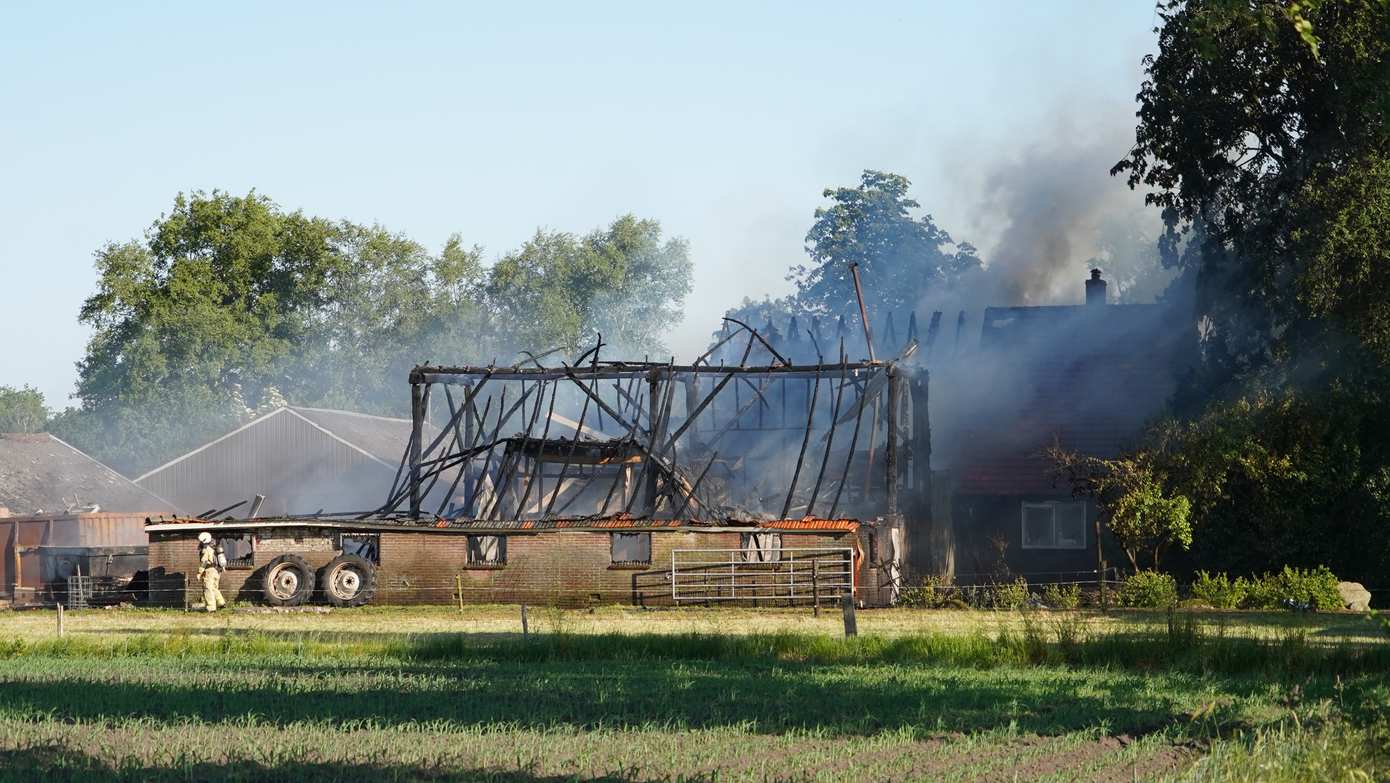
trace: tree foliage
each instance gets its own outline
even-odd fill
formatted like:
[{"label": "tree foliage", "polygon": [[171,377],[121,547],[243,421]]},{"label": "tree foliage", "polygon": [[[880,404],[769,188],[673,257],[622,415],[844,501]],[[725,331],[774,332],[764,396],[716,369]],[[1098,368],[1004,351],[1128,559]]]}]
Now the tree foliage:
[{"label": "tree foliage", "polygon": [[[1371,307],[1356,307],[1346,294],[1356,280],[1340,280],[1346,263],[1327,242],[1331,236],[1352,234],[1357,242],[1374,234],[1374,216],[1385,210],[1385,185],[1368,172],[1380,169],[1387,152],[1387,113],[1390,103],[1390,5],[1378,0],[1344,0],[1303,5],[1297,16],[1306,26],[1290,24],[1286,2],[1244,2],[1163,2],[1158,55],[1146,59],[1135,148],[1113,170],[1150,190],[1148,200],[1163,209],[1167,232],[1162,245],[1173,261],[1201,269],[1201,305],[1216,325],[1210,358],[1237,381],[1287,359],[1310,357],[1311,347],[1346,332],[1365,336],[1389,327]],[[1386,244],[1361,247],[1385,268]],[[1317,53],[1308,46],[1303,32],[1318,30]],[[1337,307],[1312,292],[1339,292]]]},{"label": "tree foliage", "polygon": [[49,415],[42,393],[30,386],[19,388],[0,385],[0,433],[33,433],[43,431],[48,421]]},{"label": "tree foliage", "polygon": [[662,240],[660,224],[625,214],[607,227],[580,237],[561,232],[538,231],[522,248],[503,257],[490,271],[486,289],[488,300],[521,343],[534,349],[558,347],[573,351],[592,339],[595,333],[603,333],[605,341],[631,353],[657,355],[663,352],[662,332],[681,315],[681,307],[690,289],[691,266],[685,241],[677,239]]},{"label": "tree foliage", "polygon": [[520,352],[577,347],[602,331],[606,342],[626,350],[660,351],[662,331],[677,318],[689,287],[690,265],[683,240],[662,240],[659,223],[626,215],[584,237],[541,232],[521,249],[487,268],[481,251],[454,235],[437,254],[408,237],[386,229],[285,211],[260,193],[238,196],[216,191],[177,196],[172,210],[154,223],[142,240],[108,244],[97,252],[98,289],[83,305],[79,319],[94,330],[80,367],[77,394],[83,406],[58,414],[53,426],[79,445],[128,472],[146,468],[266,410],[287,403],[399,414],[407,410],[404,375],[416,363],[513,363]]},{"label": "tree foliage", "polygon": [[806,248],[813,264],[795,267],[788,278],[797,286],[799,303],[811,312],[837,314],[848,313],[857,320],[857,309],[849,264],[858,264],[866,285],[865,297],[872,316],[881,312],[905,313],[913,309],[929,291],[951,286],[964,274],[982,267],[974,247],[966,242],[956,243],[947,232],[936,225],[930,214],[914,215],[921,205],[908,195],[910,180],[900,175],[866,169],[857,187],[827,188],[822,195],[833,203],[815,210],[815,222],[806,237]]},{"label": "tree foliage", "polygon": [[1174,494],[1166,487],[1161,465],[1152,452],[1140,451],[1120,458],[1106,459],[1081,455],[1055,447],[1048,449],[1048,455],[1060,476],[1070,482],[1074,496],[1091,498],[1096,501],[1103,523],[1123,550],[1136,572],[1144,565],[1157,570],[1166,550],[1173,546],[1185,549],[1191,546],[1193,535],[1191,501],[1181,494]]},{"label": "tree foliage", "polygon": [[1200,324],[1202,363],[1183,381],[1173,409],[1178,418],[1158,424],[1145,447],[1168,493],[1191,499],[1195,523],[1189,565],[1247,573],[1324,563],[1350,578],[1373,579],[1390,557],[1390,447],[1390,418],[1384,393],[1390,374],[1390,157],[1390,5],[1380,0],[1315,0],[1311,2],[1204,0],[1164,1],[1156,55],[1146,59],[1135,147],[1114,167],[1163,211],[1165,258],[1197,277],[1195,320]]}]

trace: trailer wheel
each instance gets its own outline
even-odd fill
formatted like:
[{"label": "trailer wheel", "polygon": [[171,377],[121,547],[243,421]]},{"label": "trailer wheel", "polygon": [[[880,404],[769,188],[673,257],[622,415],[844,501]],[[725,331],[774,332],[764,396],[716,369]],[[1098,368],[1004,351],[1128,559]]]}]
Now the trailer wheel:
[{"label": "trailer wheel", "polygon": [[345,554],[336,558],[321,569],[318,575],[318,583],[328,604],[339,607],[347,607],[360,606],[369,602],[374,596],[376,585],[375,566],[369,561],[357,555]]},{"label": "trailer wheel", "polygon": [[315,574],[303,558],[293,554],[285,554],[274,559],[265,568],[262,578],[263,592],[266,602],[274,606],[296,606],[305,603],[313,593],[315,584]]}]

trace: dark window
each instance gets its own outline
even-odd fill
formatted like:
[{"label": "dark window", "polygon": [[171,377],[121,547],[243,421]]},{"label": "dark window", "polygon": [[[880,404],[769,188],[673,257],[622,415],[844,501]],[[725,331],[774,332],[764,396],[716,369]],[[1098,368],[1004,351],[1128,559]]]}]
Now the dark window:
[{"label": "dark window", "polygon": [[611,538],[611,562],[615,565],[647,565],[651,563],[651,533],[612,533]]},{"label": "dark window", "polygon": [[781,552],[782,546],[781,535],[776,533],[743,533],[740,537],[740,544],[744,562],[776,562],[781,560]]},{"label": "dark window", "polygon": [[343,533],[340,538],[339,547],[343,554],[360,556],[370,562],[379,564],[379,533]]},{"label": "dark window", "polygon": [[502,565],[506,563],[506,536],[468,536],[468,564],[473,565]]},{"label": "dark window", "polygon": [[253,568],[254,544],[253,535],[249,533],[240,536],[232,537],[218,537],[218,544],[222,547],[227,563],[227,569],[246,569]]},{"label": "dark window", "polygon": [[1022,549],[1084,549],[1086,545],[1085,523],[1086,519],[1085,503],[1080,502],[1043,502],[1039,503],[1024,503],[1022,507]]}]

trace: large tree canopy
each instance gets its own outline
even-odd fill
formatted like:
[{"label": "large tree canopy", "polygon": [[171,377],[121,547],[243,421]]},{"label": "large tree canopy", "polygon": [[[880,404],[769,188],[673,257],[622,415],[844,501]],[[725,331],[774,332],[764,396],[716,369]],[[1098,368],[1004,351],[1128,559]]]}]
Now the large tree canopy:
[{"label": "large tree canopy", "polygon": [[84,304],[79,318],[95,330],[79,367],[78,395],[83,407],[59,414],[53,426],[109,462],[131,471],[151,465],[269,407],[286,402],[400,414],[406,409],[405,374],[416,362],[512,362],[522,350],[574,349],[601,331],[607,343],[626,351],[660,352],[662,331],[678,318],[690,283],[690,264],[683,240],[663,240],[658,222],[624,216],[584,237],[544,232],[488,269],[479,250],[452,236],[438,254],[384,227],[331,221],[282,210],[262,194],[235,196],[217,191],[178,196],[171,212],[154,223],[143,240],[108,245],[97,251],[98,289]]},{"label": "large tree canopy", "polygon": [[519,250],[505,256],[491,269],[487,285],[488,299],[522,348],[562,348],[572,351],[601,332],[606,342],[628,353],[657,355],[663,352],[662,332],[681,315],[684,300],[690,289],[691,267],[686,243],[679,239],[662,240],[659,222],[625,215],[608,226],[579,238],[567,233],[540,231]]},{"label": "large tree canopy", "polygon": [[982,266],[973,246],[963,242],[958,244],[926,214],[914,216],[920,205],[908,195],[909,179],[897,174],[865,170],[857,187],[826,188],[823,195],[833,203],[816,210],[814,223],[806,237],[806,249],[813,263],[794,268],[789,278],[797,286],[799,304],[813,312],[857,315],[850,263],[858,264],[866,283],[865,297],[873,318],[879,312],[909,313],[929,291],[952,285],[966,273]]},{"label": "large tree canopy", "polygon": [[[1384,216],[1390,200],[1390,187],[1382,174],[1390,147],[1390,4],[1373,0],[1339,0],[1309,4],[1291,25],[1286,2],[1254,2],[1163,2],[1158,56],[1147,58],[1135,148],[1114,170],[1150,190],[1149,201],[1162,207],[1168,230],[1163,247],[1178,262],[1201,269],[1201,307],[1215,322],[1213,357],[1238,376],[1266,367],[1271,360],[1308,352],[1307,339],[1323,340],[1343,330],[1358,336],[1384,360],[1390,359],[1390,321],[1377,302],[1390,269]],[[1183,235],[1195,227],[1197,242],[1182,242]],[[1309,28],[1319,39],[1316,48],[1308,45]]]},{"label": "large tree canopy", "polygon": [[1390,558],[1390,420],[1385,391],[1390,383],[1390,205],[1390,4],[1376,0],[1329,0],[1295,5],[1275,0],[1162,2],[1158,54],[1146,60],[1135,147],[1113,170],[1150,191],[1149,200],[1163,209],[1166,226],[1163,250],[1197,276],[1197,317],[1203,340],[1202,362],[1176,400],[1181,419],[1158,424],[1141,458],[1160,466],[1168,491],[1193,501],[1193,565],[1217,569],[1254,570],[1325,563],[1347,577],[1372,580]]}]

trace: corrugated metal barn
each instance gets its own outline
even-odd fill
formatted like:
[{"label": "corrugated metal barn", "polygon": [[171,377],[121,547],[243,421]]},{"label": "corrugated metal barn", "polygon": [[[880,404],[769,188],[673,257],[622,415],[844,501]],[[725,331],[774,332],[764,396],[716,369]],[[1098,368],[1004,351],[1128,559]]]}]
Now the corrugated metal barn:
[{"label": "corrugated metal barn", "polygon": [[64,590],[68,576],[78,575],[123,581],[145,565],[146,553],[145,517],[172,512],[174,505],[135,484],[112,469],[48,433],[29,434],[0,434],[0,594],[20,604],[51,601],[54,589]]},{"label": "corrugated metal barn", "polygon": [[[411,420],[324,409],[284,407],[265,415],[205,445],[135,478],[136,484],[170,500],[181,512],[191,515],[224,508],[259,494],[267,496],[261,515],[306,514],[374,509],[385,500],[411,432]],[[232,511],[232,515],[246,514],[249,504]]]}]

